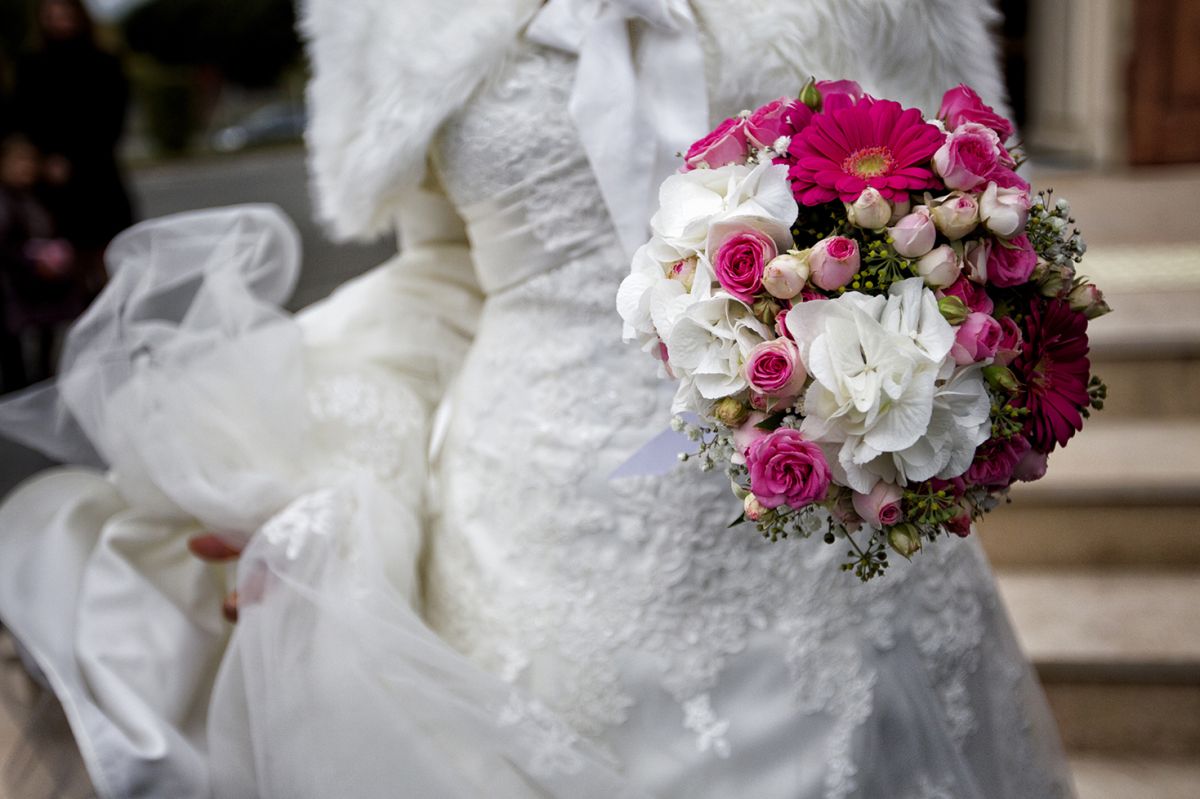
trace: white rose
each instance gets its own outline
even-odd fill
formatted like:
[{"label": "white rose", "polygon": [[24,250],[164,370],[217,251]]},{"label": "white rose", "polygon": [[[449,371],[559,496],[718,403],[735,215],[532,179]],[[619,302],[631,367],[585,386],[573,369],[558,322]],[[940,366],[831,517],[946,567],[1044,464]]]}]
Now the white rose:
[{"label": "white rose", "polygon": [[862,191],[857,199],[852,203],[844,203],[849,223],[862,228],[872,230],[879,230],[885,227],[893,216],[893,209],[891,205],[878,190],[872,187],[867,187]]},{"label": "white rose", "polygon": [[961,263],[958,255],[950,245],[940,245],[918,259],[917,264],[917,271],[926,284],[932,288],[944,288],[953,284],[961,273]]},{"label": "white rose", "polygon": [[1030,212],[1030,200],[1028,192],[1020,188],[1002,188],[993,182],[989,182],[979,199],[979,210],[981,219],[986,228],[997,236],[1008,238],[1015,236],[1024,230]]}]

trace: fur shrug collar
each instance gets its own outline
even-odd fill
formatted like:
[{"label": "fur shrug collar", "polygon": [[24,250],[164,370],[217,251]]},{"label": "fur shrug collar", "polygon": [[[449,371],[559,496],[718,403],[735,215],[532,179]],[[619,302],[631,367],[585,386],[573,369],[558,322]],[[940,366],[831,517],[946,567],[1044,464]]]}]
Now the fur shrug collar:
[{"label": "fur shrug collar", "polygon": [[[302,25],[314,74],[309,86],[310,124],[306,136],[318,217],[336,239],[373,238],[391,230],[396,203],[423,177],[429,143],[446,117],[462,106],[512,45],[541,4],[541,0],[304,0]],[[991,0],[691,0],[704,37],[713,120],[774,97],[782,86],[799,86],[807,76],[856,78],[868,92],[934,111],[942,91],[962,81],[971,84],[989,102],[1002,109],[1004,96],[988,26],[996,19]]]}]

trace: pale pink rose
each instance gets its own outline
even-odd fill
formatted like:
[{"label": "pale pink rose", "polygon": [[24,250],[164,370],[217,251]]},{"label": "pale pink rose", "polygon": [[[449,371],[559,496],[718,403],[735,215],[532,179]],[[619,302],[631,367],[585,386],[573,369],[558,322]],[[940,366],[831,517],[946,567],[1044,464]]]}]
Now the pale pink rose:
[{"label": "pale pink rose", "polygon": [[833,236],[820,241],[812,248],[808,258],[811,282],[824,290],[833,291],[847,284],[860,269],[860,257],[859,246],[855,240],[840,236]]},{"label": "pale pink rose", "polygon": [[918,273],[931,288],[944,288],[953,284],[958,280],[961,273],[961,265],[958,255],[950,245],[941,245],[921,257],[916,264]]},{"label": "pale pink rose", "polygon": [[956,339],[950,353],[955,362],[960,365],[967,365],[989,359],[995,356],[1002,336],[1001,324],[993,317],[982,313],[971,313],[964,322],[956,330]]},{"label": "pale pink rose", "polygon": [[792,399],[800,394],[807,379],[807,373],[801,361],[798,346],[791,340],[784,337],[775,340],[758,343],[747,355],[744,367],[744,375],[752,391],[777,399]]},{"label": "pale pink rose", "polygon": [[1015,468],[1013,474],[1014,479],[1023,482],[1032,482],[1042,479],[1046,474],[1048,463],[1048,454],[1030,449],[1022,458]]},{"label": "pale pink rose", "polygon": [[823,499],[827,494],[831,480],[830,468],[819,445],[805,439],[799,431],[789,428],[780,428],[751,444],[746,456],[752,492],[766,508],[774,509],[784,505],[798,509]]},{"label": "pale pink rose", "polygon": [[713,169],[733,163],[740,163],[745,160],[748,150],[745,127],[746,120],[740,117],[732,117],[723,121],[717,128],[695,143],[687,150],[683,171],[688,171],[703,165]]},{"label": "pale pink rose", "polygon": [[901,504],[904,493],[899,486],[880,480],[868,494],[853,492],[853,506],[858,515],[865,521],[877,527],[890,526],[899,523],[903,518]]},{"label": "pale pink rose", "polygon": [[769,432],[756,426],[766,419],[766,414],[760,411],[751,411],[744,422],[738,427],[734,429],[732,435],[735,453],[733,459],[734,463],[744,463],[744,456],[754,442],[768,435]]},{"label": "pale pink rose", "polygon": [[931,216],[937,229],[951,241],[957,241],[975,229],[979,220],[978,204],[972,196],[959,191],[955,191],[933,201],[931,205]]},{"label": "pale pink rose", "polygon": [[797,296],[803,289],[810,275],[809,265],[804,255],[796,253],[783,253],[774,258],[766,265],[762,283],[767,292],[779,299],[789,300]]},{"label": "pale pink rose", "polygon": [[853,203],[844,203],[848,220],[852,225],[871,230],[880,230],[887,225],[892,215],[892,208],[890,204],[877,189],[867,186]]},{"label": "pale pink rose", "polygon": [[932,161],[935,170],[942,178],[948,188],[958,190],[971,191],[979,187],[1002,163],[1002,159],[1008,154],[1003,149],[996,133],[989,128],[977,123],[966,122],[956,127],[939,149],[934,153]]},{"label": "pale pink rose", "polygon": [[1002,366],[1008,367],[1021,351],[1023,343],[1023,334],[1019,325],[1010,317],[1006,316],[999,320],[1002,332],[993,363]]},{"label": "pale pink rose", "polygon": [[978,284],[985,284],[987,280],[987,266],[993,245],[992,240],[984,238],[968,242],[964,246],[963,258],[965,274],[970,280]]},{"label": "pale pink rose", "polygon": [[752,303],[756,294],[762,290],[762,281],[765,264],[777,256],[776,246],[770,237],[756,229],[748,229],[727,238],[718,249],[713,264],[716,277],[723,288],[735,297],[748,304]]},{"label": "pale pink rose", "polygon": [[821,94],[822,100],[821,111],[825,114],[853,106],[866,96],[861,87],[857,82],[850,80],[838,80],[832,81],[826,80],[816,82],[816,87]]},{"label": "pale pink rose", "polygon": [[991,180],[980,196],[979,201],[980,219],[986,228],[997,236],[1008,238],[1018,234],[1023,231],[1027,222],[1031,205],[1028,191],[1020,188],[1003,188]]},{"label": "pale pink rose", "polygon": [[1029,281],[1037,264],[1037,255],[1025,234],[1021,234],[1005,242],[998,242],[994,245],[988,262],[987,273],[989,283],[1002,288],[1019,286]]},{"label": "pale pink rose", "polygon": [[791,137],[797,132],[796,122],[802,122],[801,127],[806,126],[808,119],[811,119],[811,110],[805,108],[809,113],[807,119],[793,107],[803,105],[794,99],[783,97],[766,104],[756,110],[747,118],[745,128],[746,134],[751,143],[763,148],[771,147],[781,137]]},{"label": "pale pink rose", "polygon": [[973,122],[986,126],[995,132],[1001,142],[1006,142],[1013,134],[1012,123],[994,111],[991,107],[984,104],[976,92],[964,83],[944,93],[937,117],[944,121],[948,129],[953,129],[965,122]]},{"label": "pale pink rose", "polygon": [[888,231],[893,241],[893,246],[897,253],[906,258],[919,258],[931,251],[936,240],[937,232],[928,207],[922,205],[915,208],[912,212],[898,220]]},{"label": "pale pink rose", "polygon": [[942,295],[957,296],[971,311],[980,313],[991,314],[994,310],[994,303],[984,288],[968,280],[965,275],[941,291]]},{"label": "pale pink rose", "polygon": [[757,499],[754,494],[749,494],[744,498],[743,505],[743,510],[746,519],[752,522],[756,522],[760,520],[763,514],[767,512],[767,508]]},{"label": "pale pink rose", "polygon": [[777,314],[774,326],[775,332],[779,337],[794,340],[792,333],[787,327],[786,322],[786,318],[791,308],[784,307]]}]

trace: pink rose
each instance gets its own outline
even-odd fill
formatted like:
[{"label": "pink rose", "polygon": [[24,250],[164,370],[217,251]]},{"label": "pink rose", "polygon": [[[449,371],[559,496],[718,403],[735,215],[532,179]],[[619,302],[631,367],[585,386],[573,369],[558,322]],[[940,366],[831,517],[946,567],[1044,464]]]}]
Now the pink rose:
[{"label": "pink rose", "polygon": [[927,206],[922,205],[915,208],[912,212],[898,220],[888,231],[893,241],[893,247],[899,255],[908,258],[918,258],[928,253],[933,247],[936,240],[937,231]]},{"label": "pink rose", "polygon": [[944,94],[937,116],[945,122],[947,128],[953,129],[965,122],[979,123],[994,131],[1001,142],[1005,142],[1014,134],[1011,122],[998,114],[991,107],[984,104],[976,92],[963,83]]},{"label": "pink rose", "polygon": [[1048,454],[1030,448],[1024,455],[1016,466],[1013,475],[1014,479],[1024,482],[1031,482],[1039,480],[1046,474],[1048,462]]},{"label": "pink rose", "polygon": [[968,280],[965,275],[941,291],[943,295],[957,296],[971,311],[990,315],[994,310],[994,302],[983,288]]},{"label": "pink rose", "polygon": [[858,515],[865,521],[875,526],[889,526],[899,523],[903,517],[901,506],[903,491],[899,486],[880,480],[868,494],[853,492],[853,506]]},{"label": "pink rose", "polygon": [[1003,288],[1019,286],[1029,281],[1037,264],[1037,255],[1025,234],[1021,234],[1006,242],[998,242],[993,246],[987,269],[988,283]]},{"label": "pink rose", "polygon": [[738,163],[745,160],[748,149],[745,127],[745,119],[738,117],[732,117],[725,120],[714,130],[692,145],[687,152],[683,171],[688,171],[702,165],[712,168],[717,168],[732,163]]},{"label": "pink rose", "polygon": [[1020,189],[1028,193],[1032,190],[1029,183],[1022,178],[1014,170],[1004,167],[999,167],[988,176],[989,181],[996,183],[1000,188],[1015,189]]},{"label": "pink rose", "polygon": [[1005,316],[999,320],[1002,332],[994,359],[995,365],[1008,366],[1022,350],[1023,336],[1020,326],[1010,317]]},{"label": "pink rose", "polygon": [[829,114],[835,111],[854,106],[865,96],[861,87],[857,82],[850,80],[837,80],[835,81],[818,81],[815,85],[822,98],[821,109],[823,114]]},{"label": "pink rose", "polygon": [[967,277],[972,281],[978,284],[986,284],[987,276],[987,266],[993,245],[992,240],[986,238],[965,243],[963,250],[964,270]]},{"label": "pink rose", "polygon": [[794,510],[824,499],[831,481],[830,469],[819,446],[803,437],[799,431],[789,428],[780,428],[751,444],[746,456],[750,477],[751,491],[765,507],[773,509],[786,504]]},{"label": "pink rose", "polygon": [[950,353],[957,364],[961,366],[979,362],[995,356],[1002,334],[1001,324],[993,317],[982,313],[970,313],[964,323],[956,329],[956,339]]},{"label": "pink rose", "polygon": [[974,485],[984,486],[990,490],[999,490],[1012,484],[1014,473],[1018,465],[1030,450],[1030,444],[1024,436],[1017,435],[1007,439],[991,438],[977,448],[973,462],[964,476],[968,482]]},{"label": "pink rose", "polygon": [[[765,148],[771,147],[780,137],[793,136],[798,130],[795,123],[800,123],[799,129],[805,127],[811,118],[811,110],[794,99],[783,97],[766,104],[753,112],[746,121],[745,131],[749,140],[755,145]],[[794,106],[803,107],[808,113],[807,117]]]},{"label": "pink rose", "polygon": [[991,129],[977,123],[965,122],[958,126],[934,154],[932,161],[935,170],[950,189],[969,191],[975,190],[998,168],[1005,154],[996,133]]},{"label": "pink rose", "polygon": [[765,264],[777,256],[776,246],[771,238],[756,230],[748,229],[726,239],[717,250],[714,267],[717,280],[726,291],[747,304],[752,303],[755,295],[762,290],[762,281]]},{"label": "pink rose", "polygon": [[803,389],[807,376],[797,345],[789,339],[782,338],[757,344],[748,354],[744,368],[745,378],[753,391],[773,398],[788,399],[798,396]]},{"label": "pink rose", "polygon": [[813,246],[808,259],[812,283],[825,290],[832,291],[845,286],[860,269],[860,254],[857,242],[846,237],[834,236],[822,240]]},{"label": "pink rose", "polygon": [[777,315],[775,320],[774,327],[776,333],[779,337],[794,340],[793,336],[786,326],[786,317],[790,310],[789,306],[780,310]]}]

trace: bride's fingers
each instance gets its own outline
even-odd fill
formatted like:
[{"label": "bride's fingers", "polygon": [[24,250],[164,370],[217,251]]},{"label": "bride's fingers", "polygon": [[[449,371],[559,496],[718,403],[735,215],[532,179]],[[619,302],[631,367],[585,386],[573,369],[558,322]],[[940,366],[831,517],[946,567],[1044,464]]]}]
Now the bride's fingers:
[{"label": "bride's fingers", "polygon": [[222,562],[235,559],[241,555],[242,546],[233,544],[227,539],[212,533],[201,534],[188,539],[188,548],[191,553],[202,560],[213,562]]},{"label": "bride's fingers", "polygon": [[236,623],[238,619],[238,594],[236,590],[226,596],[222,604],[222,612],[227,621],[232,623]]}]

